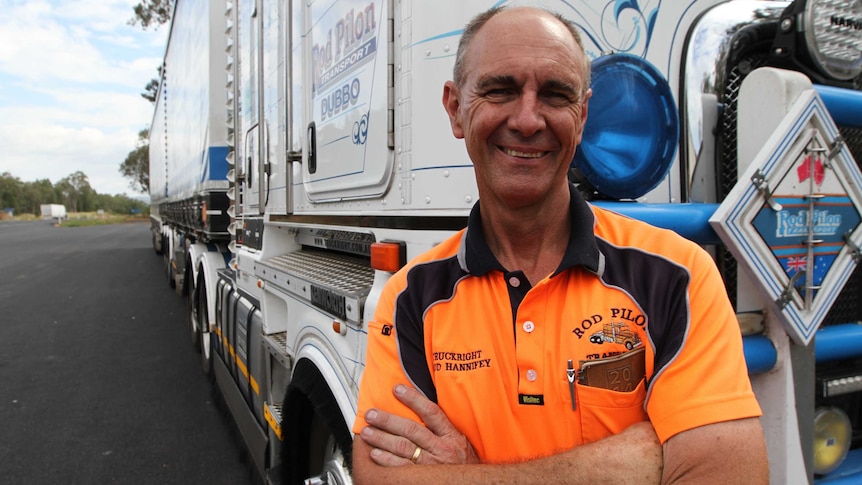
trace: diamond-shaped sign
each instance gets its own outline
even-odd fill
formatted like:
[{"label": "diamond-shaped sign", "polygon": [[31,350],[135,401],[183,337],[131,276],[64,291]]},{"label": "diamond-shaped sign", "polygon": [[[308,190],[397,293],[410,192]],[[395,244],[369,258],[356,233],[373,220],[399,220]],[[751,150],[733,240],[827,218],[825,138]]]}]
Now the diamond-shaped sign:
[{"label": "diamond-shaped sign", "polygon": [[814,90],[810,89],[802,94],[709,221],[734,255],[756,277],[795,341],[807,345],[854,269],[862,235],[862,175],[822,102]]}]

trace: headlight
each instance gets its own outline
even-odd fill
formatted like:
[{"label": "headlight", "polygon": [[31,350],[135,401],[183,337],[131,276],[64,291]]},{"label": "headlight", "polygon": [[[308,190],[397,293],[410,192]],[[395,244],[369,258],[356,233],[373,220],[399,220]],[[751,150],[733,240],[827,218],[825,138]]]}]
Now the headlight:
[{"label": "headlight", "polygon": [[679,133],[678,113],[669,85],[658,69],[644,59],[632,55],[617,53],[595,59],[592,64],[592,83],[593,95],[589,102],[589,115],[584,130],[582,142],[576,152],[573,163],[599,193],[614,199],[634,199],[640,197],[658,185],[665,177],[674,159]]},{"label": "headlight", "polygon": [[826,75],[841,80],[853,79],[862,73],[862,0],[810,0],[800,20],[809,53],[819,69]]},{"label": "headlight", "polygon": [[816,409],[814,421],[814,472],[819,475],[827,474],[835,470],[844,461],[850,446],[852,435],[851,424],[848,417],[841,409],[834,407]]}]

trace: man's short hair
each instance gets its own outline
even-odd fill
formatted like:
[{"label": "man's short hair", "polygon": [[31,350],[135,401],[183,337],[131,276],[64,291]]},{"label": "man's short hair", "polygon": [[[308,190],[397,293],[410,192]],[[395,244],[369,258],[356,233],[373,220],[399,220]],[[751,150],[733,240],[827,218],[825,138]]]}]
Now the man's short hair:
[{"label": "man's short hair", "polygon": [[[457,86],[462,86],[464,81],[466,68],[465,63],[466,51],[478,31],[492,18],[508,8],[505,6],[498,6],[483,12],[475,16],[465,27],[460,39],[456,55],[456,59],[453,74],[453,80]],[[578,27],[574,23],[558,13],[545,9],[539,9],[544,11],[558,20],[569,30],[581,52],[583,61],[583,89],[584,92],[590,87],[590,61],[587,57],[583,47]]]}]

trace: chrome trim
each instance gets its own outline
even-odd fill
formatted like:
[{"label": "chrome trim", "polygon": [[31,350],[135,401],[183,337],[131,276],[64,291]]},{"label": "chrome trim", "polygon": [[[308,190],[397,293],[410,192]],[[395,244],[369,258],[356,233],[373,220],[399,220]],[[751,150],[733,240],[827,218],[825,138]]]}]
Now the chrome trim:
[{"label": "chrome trim", "polygon": [[705,13],[694,26],[687,40],[683,70],[685,74],[681,91],[681,130],[682,136],[681,157],[684,161],[688,184],[687,191],[687,201],[710,203],[718,202],[715,187],[717,161],[715,131],[722,95],[726,81],[727,67],[737,33],[753,25],[778,22],[781,14],[791,2],[762,0],[738,0],[719,5]]}]

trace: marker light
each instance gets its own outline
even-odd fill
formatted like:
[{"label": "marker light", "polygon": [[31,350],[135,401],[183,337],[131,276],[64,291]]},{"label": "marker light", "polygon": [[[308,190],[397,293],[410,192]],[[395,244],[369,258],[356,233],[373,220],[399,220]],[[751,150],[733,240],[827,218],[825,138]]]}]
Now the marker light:
[{"label": "marker light", "polygon": [[668,83],[654,66],[642,58],[626,54],[612,54],[595,59],[592,64],[592,97],[589,102],[589,113],[582,141],[576,152],[573,163],[600,194],[616,199],[636,199],[656,187],[665,177],[673,161],[678,141],[679,123],[677,109]]},{"label": "marker light", "polygon": [[824,397],[830,397],[862,391],[862,375],[855,375],[851,376],[841,377],[824,380],[821,384],[822,387],[821,392]]},{"label": "marker light", "polygon": [[397,272],[406,262],[406,252],[404,243],[398,242],[389,242],[385,241],[372,243],[371,248],[371,266],[373,269],[391,272]]},{"label": "marker light", "polygon": [[841,409],[833,407],[821,408],[816,410],[814,421],[814,472],[819,475],[827,474],[835,470],[844,460],[850,447],[852,432],[851,424],[848,417]]},{"label": "marker light", "polygon": [[802,24],[809,53],[823,73],[836,79],[845,80],[853,79],[862,73],[862,0],[810,0],[802,19]]}]

